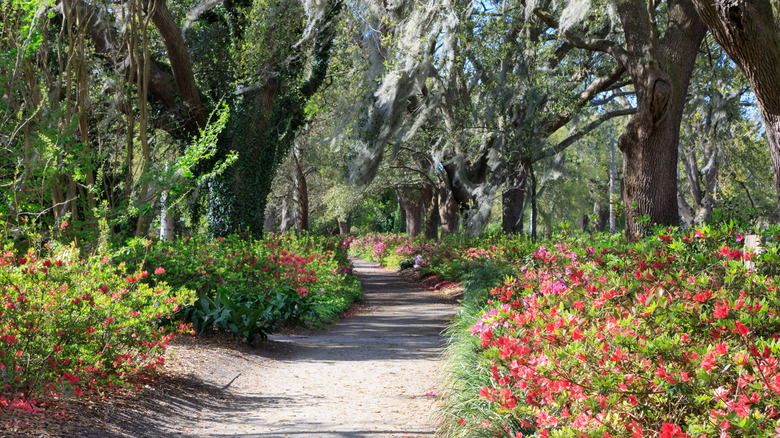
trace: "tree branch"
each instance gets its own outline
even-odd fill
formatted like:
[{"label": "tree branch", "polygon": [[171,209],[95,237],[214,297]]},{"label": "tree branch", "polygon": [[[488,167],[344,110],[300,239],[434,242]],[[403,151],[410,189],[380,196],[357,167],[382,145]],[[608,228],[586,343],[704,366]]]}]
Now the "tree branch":
[{"label": "tree branch", "polygon": [[182,26],[182,34],[186,33],[188,29],[202,14],[215,7],[225,0],[204,0],[189,11],[186,16],[184,22]]},{"label": "tree branch", "polygon": [[[581,108],[591,101],[595,96],[604,91],[617,81],[623,75],[626,70],[622,64],[618,64],[604,75],[593,80],[583,92],[579,95],[575,104],[575,108]],[[574,111],[565,110],[553,116],[547,123],[542,126],[541,132],[547,137],[568,123],[574,115]]]},{"label": "tree branch", "polygon": [[553,156],[561,152],[608,120],[617,117],[625,116],[634,114],[636,111],[635,107],[630,109],[625,109],[617,110],[602,114],[598,118],[554,146],[542,150],[533,155],[532,162],[536,162],[542,159]]},{"label": "tree branch", "polygon": [[[575,47],[587,50],[601,52],[609,54],[621,64],[625,66],[629,63],[629,55],[622,47],[607,39],[591,38],[583,36],[575,32],[571,29],[567,29],[563,34],[566,39],[572,43]],[[534,12],[542,21],[550,27],[559,30],[559,23],[550,13],[539,8],[535,8]]]}]

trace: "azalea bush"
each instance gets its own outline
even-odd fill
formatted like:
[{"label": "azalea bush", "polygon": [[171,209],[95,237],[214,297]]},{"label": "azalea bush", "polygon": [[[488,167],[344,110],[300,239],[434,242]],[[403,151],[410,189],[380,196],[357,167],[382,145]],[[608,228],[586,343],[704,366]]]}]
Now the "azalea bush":
[{"label": "azalea bush", "polygon": [[374,233],[349,240],[349,252],[353,255],[362,259],[374,261],[383,266],[393,269],[398,269],[402,262],[413,259],[413,255],[401,249],[401,253],[396,250],[412,244],[412,240],[404,235],[385,233]]},{"label": "azalea bush", "polygon": [[44,245],[21,252],[5,241],[0,259],[0,410],[23,411],[34,415],[57,398],[123,389],[131,386],[134,377],[152,372],[163,363],[166,346],[176,333],[192,331],[184,324],[167,324],[172,314],[192,302],[193,293],[185,288],[172,289],[165,282],[165,275],[154,270],[128,272],[105,255],[82,257],[75,245],[65,246],[53,240]]},{"label": "azalea bush", "polygon": [[762,255],[743,248],[743,235],[728,225],[718,229],[704,228],[691,232],[664,229],[636,244],[624,244],[614,237],[597,237],[589,241],[566,239],[541,244],[517,275],[491,291],[492,299],[485,309],[464,314],[453,334],[450,360],[451,382],[444,427],[445,436],[520,436],[532,434],[545,437],[585,436],[590,437],[757,437],[777,435],[780,412],[780,346],[778,339],[780,298],[777,293],[778,251],[774,230],[770,230]]},{"label": "azalea bush", "polygon": [[270,234],[260,239],[251,239],[237,235],[212,240],[205,237],[187,238],[174,242],[149,242],[141,240],[132,241],[122,256],[128,265],[143,270],[156,266],[164,270],[169,283],[175,288],[185,287],[194,289],[198,295],[195,303],[180,312],[180,316],[192,323],[199,333],[219,326],[251,342],[256,336],[264,337],[286,322],[304,325],[322,325],[334,320],[351,306],[361,295],[359,283],[354,275],[346,254],[346,246],[340,238],[329,238],[290,234],[284,235]]}]

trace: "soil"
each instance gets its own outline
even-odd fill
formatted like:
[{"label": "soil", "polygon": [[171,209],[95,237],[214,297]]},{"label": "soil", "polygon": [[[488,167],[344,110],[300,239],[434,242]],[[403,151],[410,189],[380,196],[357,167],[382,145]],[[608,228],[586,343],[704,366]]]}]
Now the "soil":
[{"label": "soil", "polygon": [[174,343],[166,375],[134,397],[82,404],[67,423],[29,434],[18,431],[13,436],[120,437],[173,437],[186,436],[209,437],[245,436],[250,437],[352,438],[365,437],[430,437],[436,433],[435,411],[444,338],[440,334],[456,310],[451,296],[407,283],[395,273],[368,262],[354,260],[356,272],[363,284],[365,301],[357,313],[324,331],[300,329],[269,337],[269,341],[253,347],[223,338],[185,338]]}]

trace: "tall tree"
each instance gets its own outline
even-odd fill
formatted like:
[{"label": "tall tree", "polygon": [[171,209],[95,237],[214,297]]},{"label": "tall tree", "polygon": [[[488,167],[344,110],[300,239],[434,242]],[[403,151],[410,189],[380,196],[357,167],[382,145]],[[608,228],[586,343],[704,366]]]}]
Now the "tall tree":
[{"label": "tall tree", "polygon": [[780,204],[780,68],[780,5],[777,1],[765,0],[705,0],[692,0],[703,21],[719,43],[739,67],[752,85],[764,123],[769,146],[771,161],[775,176],[776,195]]},{"label": "tall tree", "polygon": [[[640,218],[647,216],[652,224],[676,225],[679,221],[677,202],[677,173],[679,130],[689,82],[700,44],[706,33],[706,28],[696,12],[690,0],[670,0],[666,2],[651,3],[641,0],[618,0],[616,4],[616,12],[622,26],[623,42],[578,32],[572,26],[561,26],[545,11],[537,10],[538,14],[560,29],[570,42],[578,47],[611,54],[628,72],[636,95],[637,111],[618,140],[618,147],[623,154],[624,171],[623,198],[626,208],[626,234],[631,239],[643,230]],[[582,8],[581,2],[573,2],[575,8]],[[583,20],[588,14],[582,15],[573,21]]]}]

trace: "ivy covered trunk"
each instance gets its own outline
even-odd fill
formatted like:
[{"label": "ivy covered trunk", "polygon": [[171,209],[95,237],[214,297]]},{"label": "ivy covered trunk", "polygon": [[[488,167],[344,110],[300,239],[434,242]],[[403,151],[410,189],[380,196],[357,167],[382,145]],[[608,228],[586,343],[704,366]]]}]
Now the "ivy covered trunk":
[{"label": "ivy covered trunk", "polygon": [[[329,0],[327,13],[316,34],[310,73],[307,79],[302,80],[307,70],[304,54],[299,53],[282,68],[278,76],[268,78],[261,87],[252,88],[236,98],[232,105],[231,128],[227,136],[223,135],[219,143],[220,156],[224,157],[231,151],[238,153],[238,159],[230,171],[211,181],[209,189],[208,218],[211,234],[219,236],[245,231],[256,236],[263,233],[265,206],[277,168],[292,146],[297,131],[305,121],[305,107],[308,101],[318,90],[326,76],[337,19],[343,4],[342,0]],[[303,33],[303,27],[294,30],[300,37]]]}]

